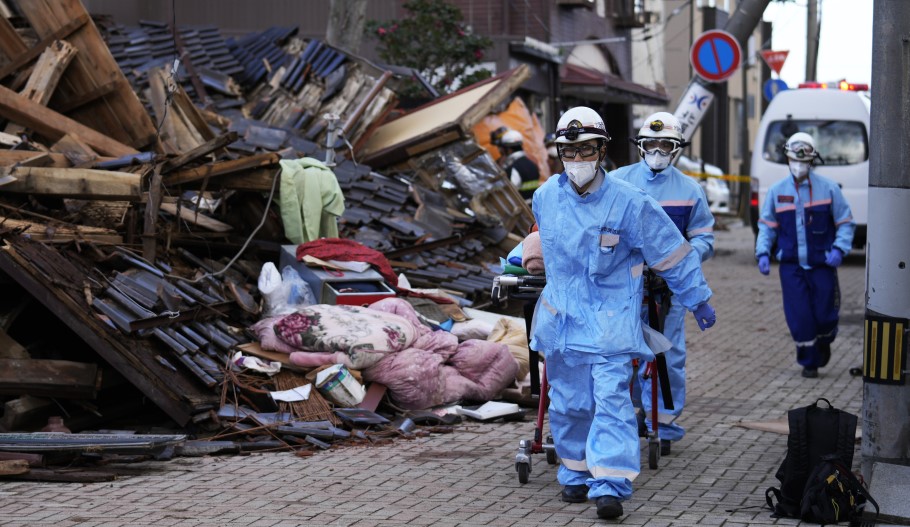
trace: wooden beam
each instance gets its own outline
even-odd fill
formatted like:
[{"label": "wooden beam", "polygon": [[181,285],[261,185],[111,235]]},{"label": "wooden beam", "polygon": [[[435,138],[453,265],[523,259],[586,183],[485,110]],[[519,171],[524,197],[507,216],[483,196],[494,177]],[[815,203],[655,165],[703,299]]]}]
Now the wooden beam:
[{"label": "wooden beam", "polygon": [[160,173],[166,174],[216,150],[220,149],[236,141],[238,137],[237,131],[233,131],[223,134],[183,154],[165,162]]},{"label": "wooden beam", "polygon": [[[142,150],[155,142],[155,126],[137,95],[130,87],[106,43],[95,25],[91,20],[85,6],[81,0],[29,1],[16,2],[19,11],[40,38],[47,38],[80,17],[89,17],[85,25],[66,38],[79,52],[65,73],[50,103],[49,107],[59,107],[72,98],[77,98],[114,78],[123,79],[116,91],[107,96],[68,114],[73,119],[123,144]],[[114,154],[97,150],[101,153],[118,157],[126,154]],[[84,140],[95,146],[81,133]]]},{"label": "wooden beam", "polygon": [[73,168],[13,167],[8,173],[18,180],[2,186],[4,192],[35,194],[81,199],[141,201],[140,184],[141,176],[137,174],[100,170]]},{"label": "wooden beam", "polygon": [[10,61],[26,52],[30,49],[6,17],[0,16],[0,50]]},{"label": "wooden beam", "polygon": [[97,227],[90,227],[57,222],[45,222],[34,220],[25,220],[6,217],[0,215],[0,230],[13,229],[27,233],[34,239],[43,243],[54,244],[61,244],[76,241],[90,242],[97,245],[123,245],[123,237],[114,230]]},{"label": "wooden beam", "polygon": [[5,87],[0,85],[0,114],[12,121],[25,126],[52,140],[57,140],[67,133],[74,133],[95,150],[102,154],[118,157],[139,153],[134,148],[119,142],[80,123],[32,101]]},{"label": "wooden beam", "polygon": [[55,40],[41,55],[26,85],[21,94],[30,100],[46,106],[52,95],[63,72],[72,60],[77,51],[71,44],[64,40]]},{"label": "wooden beam", "polygon": [[24,53],[16,57],[8,64],[0,70],[0,81],[9,75],[35,60],[56,40],[64,39],[83,26],[91,19],[87,14],[86,14],[77,17],[59,28],[46,37],[41,39],[37,44]]},{"label": "wooden beam", "polygon": [[179,217],[184,221],[215,232],[228,232],[234,229],[232,226],[214,219],[204,214],[196,212],[185,207],[177,207],[177,203],[162,203],[159,209],[168,213]]},{"label": "wooden beam", "polygon": [[0,394],[42,396],[59,398],[94,399],[101,387],[101,376],[97,364],[60,360],[24,359],[0,359]]},{"label": "wooden beam", "polygon": [[67,159],[76,167],[85,168],[85,166],[95,161],[99,156],[91,147],[86,144],[75,134],[68,133],[50,147],[51,152],[64,154]]},{"label": "wooden beam", "polygon": [[167,186],[172,186],[235,173],[241,171],[259,167],[277,164],[281,158],[279,154],[275,153],[265,153],[244,157],[240,159],[205,165],[204,166],[176,172],[165,178],[164,183]]},{"label": "wooden beam", "polygon": [[[29,151],[15,150],[0,150],[0,166],[9,166],[17,164],[21,166],[35,166],[39,167],[44,166],[48,167],[65,168],[72,167],[70,162],[64,154]],[[99,158],[99,160],[114,159],[113,158]]]},{"label": "wooden beam", "polygon": [[275,179],[280,177],[279,171],[278,167],[271,166],[255,168],[220,177],[217,182],[212,188],[216,188],[250,191],[257,191],[268,192],[272,189],[274,181],[276,192],[278,188]]}]

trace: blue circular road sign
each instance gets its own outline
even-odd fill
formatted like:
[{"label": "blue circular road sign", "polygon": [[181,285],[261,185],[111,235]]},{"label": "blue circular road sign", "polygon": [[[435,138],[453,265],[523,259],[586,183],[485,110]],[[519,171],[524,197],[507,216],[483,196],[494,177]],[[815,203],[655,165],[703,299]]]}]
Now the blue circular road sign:
[{"label": "blue circular road sign", "polygon": [[764,83],[762,91],[765,99],[769,101],[778,93],[785,90],[789,89],[788,85],[783,80],[779,79],[769,79]]},{"label": "blue circular road sign", "polygon": [[710,82],[718,82],[723,81],[730,77],[739,67],[742,55],[739,43],[730,33],[720,30],[710,30],[699,36],[694,42],[690,51],[690,60],[694,69],[698,75]]}]

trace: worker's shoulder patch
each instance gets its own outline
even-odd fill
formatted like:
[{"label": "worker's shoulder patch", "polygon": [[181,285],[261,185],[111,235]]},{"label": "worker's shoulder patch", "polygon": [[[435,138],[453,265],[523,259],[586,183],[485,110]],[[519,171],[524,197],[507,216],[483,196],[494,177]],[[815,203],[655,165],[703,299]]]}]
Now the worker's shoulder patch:
[{"label": "worker's shoulder patch", "polygon": [[790,195],[778,195],[777,198],[777,202],[780,203],[793,203],[796,201],[795,200],[794,196]]}]

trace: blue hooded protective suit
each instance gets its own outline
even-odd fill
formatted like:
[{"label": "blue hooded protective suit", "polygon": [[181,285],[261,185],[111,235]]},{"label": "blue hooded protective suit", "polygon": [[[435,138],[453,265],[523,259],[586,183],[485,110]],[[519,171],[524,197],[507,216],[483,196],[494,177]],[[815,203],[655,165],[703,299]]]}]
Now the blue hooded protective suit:
[{"label": "blue hooded protective suit", "polygon": [[702,275],[698,253],[687,243],[656,201],[637,188],[599,171],[603,181],[596,190],[579,196],[564,173],[548,179],[534,195],[532,207],[539,229],[547,283],[537,304],[532,331],[531,347],[545,355],[550,392],[549,420],[557,451],[562,461],[557,477],[562,485],[589,485],[589,499],[607,495],[627,499],[632,494],[632,482],[640,472],[640,455],[636,421],[629,393],[632,358],[651,360],[653,355],[644,342],[640,312],[645,263],[667,281],[679,304],[692,311],[712,295]]},{"label": "blue hooded protective suit", "polygon": [[[693,178],[687,176],[671,165],[656,174],[642,159],[639,163],[620,168],[609,174],[615,177],[628,182],[640,188],[657,201],[699,256],[702,263],[714,255],[714,219],[703,189]],[[685,364],[686,360],[686,349],[684,324],[686,309],[671,297],[671,305],[664,322],[663,333],[674,346],[665,353],[672,396],[673,409],[665,408],[662,392],[658,394],[658,408],[659,436],[661,440],[679,441],[686,431],[673,421],[681,414],[685,404],[686,390]],[[645,368],[640,368],[637,379],[636,392],[644,392],[641,402],[647,416],[651,415],[651,402],[649,386],[643,378]],[[647,310],[643,309],[643,320],[647,323]]]}]

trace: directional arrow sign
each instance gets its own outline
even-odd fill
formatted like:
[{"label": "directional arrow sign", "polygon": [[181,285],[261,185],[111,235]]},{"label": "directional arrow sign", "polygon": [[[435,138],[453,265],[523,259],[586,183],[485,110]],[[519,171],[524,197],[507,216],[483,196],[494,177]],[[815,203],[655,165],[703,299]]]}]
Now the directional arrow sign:
[{"label": "directional arrow sign", "polygon": [[739,43],[730,33],[720,30],[710,30],[699,36],[694,42],[690,51],[690,60],[696,73],[704,79],[711,82],[721,82],[732,76],[739,67],[742,55]]}]

